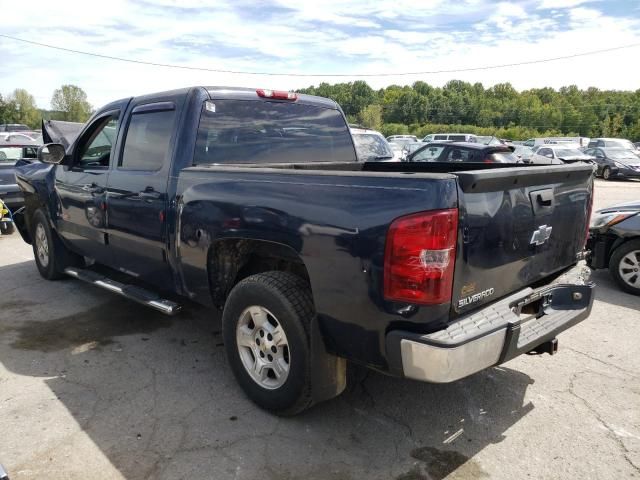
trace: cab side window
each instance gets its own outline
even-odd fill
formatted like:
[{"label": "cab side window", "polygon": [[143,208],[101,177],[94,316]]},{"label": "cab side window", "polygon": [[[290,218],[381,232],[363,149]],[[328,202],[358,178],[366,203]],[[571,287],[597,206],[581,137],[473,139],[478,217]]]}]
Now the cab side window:
[{"label": "cab side window", "polygon": [[108,168],[110,160],[113,144],[115,143],[118,124],[118,114],[113,114],[100,119],[95,127],[84,141],[80,144],[78,156],[74,166],[84,169],[87,168]]}]

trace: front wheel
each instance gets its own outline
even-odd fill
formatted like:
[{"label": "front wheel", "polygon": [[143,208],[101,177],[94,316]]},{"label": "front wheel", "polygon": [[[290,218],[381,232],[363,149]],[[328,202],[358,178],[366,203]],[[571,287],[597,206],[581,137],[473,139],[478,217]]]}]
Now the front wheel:
[{"label": "front wheel", "polygon": [[602,172],[602,176],[604,180],[611,180],[611,169],[608,167],[604,167],[603,171]]},{"label": "front wheel", "polygon": [[640,239],[635,239],[627,242],[623,244],[614,251],[611,257],[609,265],[610,273],[622,289],[627,292],[636,295],[640,295]]},{"label": "front wheel", "polygon": [[237,381],[248,397],[260,407],[280,415],[293,415],[311,406],[312,402],[310,374],[311,358],[309,327],[314,314],[312,298],[309,288],[304,280],[290,273],[274,271],[251,276],[238,283],[232,290],[225,304],[223,315],[223,335],[228,360]]},{"label": "front wheel", "polygon": [[31,225],[32,233],[32,244],[36,265],[42,277],[48,280],[55,280],[64,277],[64,269],[70,266],[80,266],[83,258],[68,250],[58,237],[56,232],[52,230],[46,216],[42,210],[38,210],[34,213]]}]

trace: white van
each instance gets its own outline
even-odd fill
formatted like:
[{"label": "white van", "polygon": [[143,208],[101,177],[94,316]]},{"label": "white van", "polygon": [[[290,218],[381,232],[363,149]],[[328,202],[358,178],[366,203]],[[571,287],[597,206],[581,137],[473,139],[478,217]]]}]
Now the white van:
[{"label": "white van", "polygon": [[441,134],[432,134],[425,136],[422,140],[423,143],[426,143],[434,141],[444,141],[467,142],[476,143],[477,141],[476,135],[471,134],[457,133],[445,133]]}]

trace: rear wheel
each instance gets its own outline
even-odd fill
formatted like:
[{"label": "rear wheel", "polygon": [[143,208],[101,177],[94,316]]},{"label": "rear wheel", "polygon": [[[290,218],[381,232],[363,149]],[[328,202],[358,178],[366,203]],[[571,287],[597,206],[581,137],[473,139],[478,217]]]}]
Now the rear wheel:
[{"label": "rear wheel", "polygon": [[609,268],[611,274],[621,288],[627,292],[636,295],[640,295],[640,239],[636,239],[623,244],[614,251],[610,259]]},{"label": "rear wheel", "polygon": [[281,415],[293,415],[312,405],[310,374],[311,356],[309,326],[314,314],[311,292],[305,282],[294,274],[275,271],[251,276],[243,280],[234,287],[226,302],[223,315],[223,334],[228,361],[239,384],[250,399],[260,407]]},{"label": "rear wheel", "polygon": [[42,277],[49,280],[54,280],[64,277],[64,269],[70,266],[78,266],[82,264],[82,257],[68,250],[59,238],[56,232],[51,229],[47,218],[42,210],[37,210],[34,215],[32,221],[31,226],[33,234],[33,240],[32,245],[34,253],[36,265]]},{"label": "rear wheel", "polygon": [[604,167],[603,171],[602,172],[602,176],[604,180],[611,180],[611,171],[610,167]]}]

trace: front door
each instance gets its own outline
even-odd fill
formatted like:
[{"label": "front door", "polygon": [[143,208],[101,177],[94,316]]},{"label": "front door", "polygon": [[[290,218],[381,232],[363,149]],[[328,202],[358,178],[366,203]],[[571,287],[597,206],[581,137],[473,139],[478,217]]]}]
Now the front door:
[{"label": "front door", "polygon": [[123,145],[118,161],[109,178],[107,198],[107,210],[109,239],[117,269],[156,285],[172,287],[171,271],[167,259],[168,246],[167,237],[166,212],[168,204],[167,189],[170,166],[172,138],[175,132],[176,106],[174,102],[164,101],[150,104],[138,105],[133,104],[124,136]]},{"label": "front door", "polygon": [[70,166],[56,166],[55,181],[55,189],[58,199],[57,229],[61,236],[71,243],[76,251],[101,263],[110,264],[110,258],[106,233],[106,191],[110,160],[114,149],[118,125],[119,111],[112,111],[98,117],[82,134],[73,150]]}]

